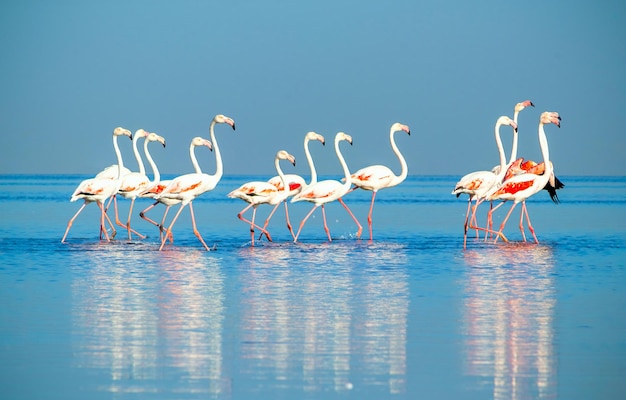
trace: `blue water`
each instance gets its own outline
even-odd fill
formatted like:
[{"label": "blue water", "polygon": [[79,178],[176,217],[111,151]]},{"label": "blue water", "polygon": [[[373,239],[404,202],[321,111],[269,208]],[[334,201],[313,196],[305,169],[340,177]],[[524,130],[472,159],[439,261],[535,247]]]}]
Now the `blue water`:
[{"label": "blue water", "polygon": [[[216,190],[194,201],[198,228],[213,251],[206,252],[192,232],[188,211],[184,211],[174,229],[174,244],[159,252],[158,230],[136,215],[151,203],[138,200],[132,225],[149,237],[130,241],[122,228],[111,243],[98,240],[99,211],[93,203],[77,218],[65,244],[59,243],[67,223],[81,203],[69,203],[69,196],[83,176],[4,176],[0,176],[0,393],[2,399],[250,399],[415,398],[434,399],[609,399],[623,397],[626,354],[626,177],[561,177],[566,186],[559,194],[562,203],[555,206],[544,192],[529,200],[528,207],[540,244],[521,242],[516,212],[505,232],[511,243],[485,243],[472,235],[464,251],[462,226],[467,200],[449,195],[457,176],[412,176],[399,187],[379,192],[374,215],[374,242],[355,239],[356,226],[338,203],[326,207],[333,242],[326,241],[319,209],[301,233],[301,243],[292,243],[281,208],[268,226],[275,242],[261,241],[251,248],[248,227],[235,216],[245,203],[225,196],[242,182],[263,177],[225,177]],[[344,197],[367,231],[366,218],[371,193],[355,191]],[[296,227],[311,205],[299,203],[290,206],[291,221]],[[120,201],[120,214],[124,221],[130,203]],[[257,219],[262,223],[270,207],[259,207]],[[150,215],[158,219],[164,209],[154,209]]]}]

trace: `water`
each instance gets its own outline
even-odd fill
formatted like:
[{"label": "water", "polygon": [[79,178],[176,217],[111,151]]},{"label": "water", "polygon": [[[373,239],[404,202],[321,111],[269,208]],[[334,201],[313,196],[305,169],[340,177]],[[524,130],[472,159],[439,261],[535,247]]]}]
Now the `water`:
[{"label": "water", "polygon": [[[60,243],[67,222],[81,204],[68,202],[70,193],[84,176],[0,176],[0,397],[7,399],[57,398],[62,399],[185,399],[454,398],[458,399],[619,398],[625,390],[626,357],[626,177],[563,177],[562,204],[553,205],[545,192],[527,202],[540,244],[522,243],[515,216],[505,231],[511,243],[486,243],[471,236],[464,251],[462,229],[466,201],[450,195],[456,176],[411,177],[399,187],[379,192],[374,217],[374,242],[354,238],[355,225],[338,203],[326,207],[333,241],[327,243],[319,210],[302,231],[300,244],[291,243],[281,208],[268,226],[275,242],[261,241],[251,248],[248,227],[235,216],[245,204],[224,195],[242,182],[260,177],[225,177],[216,190],[194,201],[199,231],[216,251],[206,252],[191,231],[187,210],[174,227],[174,244],[158,252],[158,230],[134,215],[134,228],[150,236],[129,241],[121,228],[112,243],[98,241],[98,207],[90,204],[75,222],[65,244]],[[364,224],[370,192],[352,192],[344,199]],[[311,205],[300,203],[290,206],[290,215],[295,227]],[[270,208],[260,206],[257,219],[262,223]],[[124,221],[129,202],[122,200],[119,211]],[[136,214],[150,203],[142,199],[135,207]],[[158,219],[163,209],[149,214]]]}]

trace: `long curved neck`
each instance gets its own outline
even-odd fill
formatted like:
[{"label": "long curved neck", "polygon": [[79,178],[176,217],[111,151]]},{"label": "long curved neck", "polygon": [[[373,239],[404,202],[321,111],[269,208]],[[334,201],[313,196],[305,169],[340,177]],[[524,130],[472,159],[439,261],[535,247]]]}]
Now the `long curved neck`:
[{"label": "long curved neck", "polygon": [[137,146],[137,142],[139,139],[139,135],[135,135],[133,139],[133,151],[137,161],[137,163],[139,167],[139,173],[143,175],[145,175],[145,169],[144,164],[142,160],[142,158],[138,150]]},{"label": "long curved neck", "polygon": [[202,172],[198,162],[196,158],[195,152],[195,148],[196,146],[192,143],[190,146],[189,153],[190,151],[190,156],[195,173],[200,174],[202,174]]},{"label": "long curved neck", "polygon": [[275,167],[278,174],[282,182],[283,186],[282,192],[286,195],[289,191],[289,186],[284,176],[284,174],[280,166],[280,160],[277,156],[275,159]]},{"label": "long curved neck", "polygon": [[123,165],[123,161],[121,153],[118,144],[117,135],[113,135],[113,143],[115,152],[117,157],[117,161],[118,169],[117,179],[120,179],[121,175],[121,172],[124,167]]},{"label": "long curved neck", "polygon": [[544,129],[544,124],[540,123],[538,131],[539,141],[540,146],[542,155],[544,160],[545,170],[544,174],[549,177],[552,173],[552,164],[549,159],[549,148],[547,138]]},{"label": "long curved neck", "polygon": [[496,143],[498,148],[500,159],[500,168],[499,173],[498,173],[500,177],[504,177],[504,175],[506,172],[506,162],[505,153],[501,139],[500,134],[500,128],[502,124],[499,122],[497,122],[494,131]]},{"label": "long curved neck", "polygon": [[349,189],[351,185],[351,177],[349,169],[345,160],[340,150],[339,145],[340,140],[336,140],[335,143],[335,150],[341,165],[342,166],[345,177],[344,188]]},{"label": "long curved neck", "polygon": [[219,182],[223,174],[223,167],[221,155],[217,140],[215,136],[214,129],[216,123],[214,119],[210,126],[210,135],[212,143],[216,158],[216,171],[214,175]]},{"label": "long curved neck", "polygon": [[[509,162],[509,164],[513,163],[517,158],[518,140],[518,132],[515,128],[513,135],[511,154]],[[514,113],[513,119],[516,124],[517,124],[518,119],[519,111],[516,110]]]},{"label": "long curved neck", "polygon": [[156,164],[149,153],[148,146],[149,141],[146,139],[144,143],[144,151],[146,158],[152,169],[154,177],[153,178],[153,183],[158,183],[160,180],[160,173]]},{"label": "long curved neck", "polygon": [[398,184],[406,179],[408,172],[408,167],[404,157],[399,150],[395,142],[395,138],[394,133],[395,133],[392,129],[390,132],[390,141],[392,149],[398,158],[401,165],[401,172],[400,176],[394,176],[394,184]]},{"label": "long curved neck", "polygon": [[313,160],[312,159],[308,146],[308,144],[310,140],[306,137],[304,144],[304,148],[306,159],[307,159],[310,170],[310,181],[309,185],[315,184],[317,181],[317,175]]}]

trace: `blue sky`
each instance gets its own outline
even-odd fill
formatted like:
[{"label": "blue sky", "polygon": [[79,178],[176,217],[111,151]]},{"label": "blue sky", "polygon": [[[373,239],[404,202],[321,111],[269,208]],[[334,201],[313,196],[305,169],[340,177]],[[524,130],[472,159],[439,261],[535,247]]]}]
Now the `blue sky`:
[{"label": "blue sky", "polygon": [[[396,141],[408,160],[409,174],[464,174],[475,170],[488,169],[499,162],[492,129],[499,115],[512,115],[514,103],[530,98],[537,106],[520,114],[520,156],[540,159],[536,128],[542,111],[558,111],[562,117],[562,128],[547,127],[552,159],[558,175],[626,175],[626,137],[622,121],[626,102],[626,3],[619,1],[414,1],[179,1],[5,1],[0,4],[0,49],[2,53],[0,136],[0,173],[94,173],[115,162],[110,133],[116,126],[157,132],[167,139],[167,148],[150,147],[163,175],[191,172],[188,149],[192,136],[207,136],[211,118],[219,112],[235,119],[237,131],[218,125],[216,132],[223,155],[225,174],[273,174],[273,156],[281,148],[297,156],[297,167],[284,166],[284,171],[308,175],[302,145],[305,132],[312,130],[325,135],[328,145],[311,147],[320,174],[340,176],[341,172],[331,142],[336,132],[344,131],[353,136],[354,146],[341,146],[351,170],[378,163],[400,170],[388,142],[389,126],[397,121],[411,126],[411,137],[398,133]],[[214,172],[214,154],[200,148],[198,157],[206,172]],[[120,141],[126,164],[136,170],[129,141]],[[501,130],[507,153],[510,146],[510,128]]]}]

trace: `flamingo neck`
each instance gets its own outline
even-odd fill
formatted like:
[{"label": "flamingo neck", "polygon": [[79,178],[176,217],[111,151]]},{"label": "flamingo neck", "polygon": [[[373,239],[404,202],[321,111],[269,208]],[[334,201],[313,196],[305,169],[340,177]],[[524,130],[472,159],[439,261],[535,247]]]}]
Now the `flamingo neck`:
[{"label": "flamingo neck", "polygon": [[[517,159],[518,139],[518,131],[514,130],[512,143],[511,154],[509,162],[509,164],[511,164]],[[513,119],[516,124],[517,124],[518,119],[519,111],[515,110]]]},{"label": "flamingo neck", "polygon": [[309,139],[305,137],[304,148],[305,154],[310,170],[310,180],[309,185],[314,185],[317,181],[317,175],[313,160],[308,147]]},{"label": "flamingo neck", "polygon": [[408,167],[405,159],[401,153],[395,142],[395,137],[394,135],[395,133],[392,129],[390,132],[390,141],[392,149],[395,154],[398,158],[401,165],[401,172],[400,176],[394,176],[393,181],[395,182],[392,184],[396,185],[402,182],[406,179],[408,172]]},{"label": "flamingo neck", "polygon": [[212,175],[216,178],[216,182],[220,180],[223,174],[223,167],[221,155],[217,140],[215,136],[214,129],[216,123],[214,119],[210,126],[210,135],[213,147],[213,151],[215,152],[216,162],[216,171],[214,175]]},{"label": "flamingo neck", "polygon": [[142,160],[142,158],[138,150],[137,145],[137,140],[139,140],[139,135],[135,135],[135,136],[132,141],[133,143],[133,152],[137,161],[137,162],[139,169],[139,173],[143,175],[145,175],[145,169],[144,164]]},{"label": "flamingo neck", "polygon": [[341,165],[342,166],[345,177],[345,181],[343,186],[345,190],[349,190],[350,187],[352,182],[351,181],[351,177],[349,169],[345,160],[340,150],[339,145],[340,140],[335,140],[335,151],[337,155]]},{"label": "flamingo neck", "polygon": [[544,175],[548,177],[552,174],[553,170],[553,166],[549,159],[549,148],[547,138],[544,129],[544,124],[540,123],[538,131],[540,147],[544,162],[545,168]]},{"label": "flamingo neck", "polygon": [[502,124],[499,122],[497,122],[494,130],[495,138],[499,153],[500,159],[500,169],[498,173],[498,180],[501,180],[506,172],[506,162],[505,153],[501,139],[500,134],[500,128]]},{"label": "flamingo neck", "polygon": [[190,156],[195,173],[200,174],[202,174],[202,172],[198,162],[196,158],[195,151],[195,145],[192,143],[189,148]]},{"label": "flamingo neck", "polygon": [[117,179],[119,180],[121,177],[121,172],[124,167],[123,162],[122,156],[118,145],[117,135],[113,135],[113,144],[117,159],[118,170]]},{"label": "flamingo neck", "polygon": [[158,183],[160,180],[160,173],[156,164],[149,153],[148,146],[149,141],[146,139],[144,143],[144,151],[146,158],[152,169],[154,177],[153,178],[153,183]]},{"label": "flamingo neck", "polygon": [[289,186],[286,180],[283,172],[280,166],[280,159],[277,157],[275,157],[275,167],[278,174],[281,180],[283,185],[282,194],[286,196],[289,192]]}]

